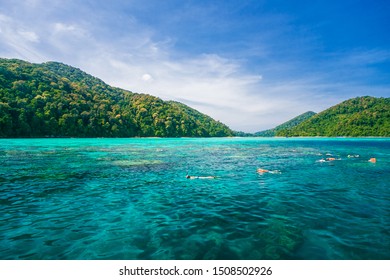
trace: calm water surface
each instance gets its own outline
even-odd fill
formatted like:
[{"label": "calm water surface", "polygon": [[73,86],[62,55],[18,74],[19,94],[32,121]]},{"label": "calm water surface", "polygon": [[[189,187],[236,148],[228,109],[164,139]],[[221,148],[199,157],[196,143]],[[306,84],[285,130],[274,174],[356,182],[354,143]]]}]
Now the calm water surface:
[{"label": "calm water surface", "polygon": [[[280,259],[390,259],[390,139],[287,139],[225,138],[215,139],[0,139],[0,259]],[[215,179],[186,179],[186,174],[194,176],[216,176]],[[257,174],[256,168],[281,171],[273,173]],[[318,162],[327,156],[339,159],[331,162]],[[370,157],[377,157],[377,164],[367,162]]]}]

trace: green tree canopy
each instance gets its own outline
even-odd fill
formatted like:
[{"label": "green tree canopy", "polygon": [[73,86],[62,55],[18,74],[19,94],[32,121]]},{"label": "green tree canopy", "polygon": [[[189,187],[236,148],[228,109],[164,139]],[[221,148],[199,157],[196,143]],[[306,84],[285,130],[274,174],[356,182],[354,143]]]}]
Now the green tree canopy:
[{"label": "green tree canopy", "polygon": [[278,136],[327,136],[331,137],[338,136],[349,136],[353,137],[364,136],[371,136],[390,137],[390,98],[378,98],[366,96],[364,97],[359,97],[347,100],[324,111],[314,116],[294,127],[282,130],[277,133]]},{"label": "green tree canopy", "polygon": [[139,94],[109,86],[102,81],[78,69],[56,62],[51,62],[40,64],[34,64],[14,59],[0,59],[0,137],[150,137],[154,136],[163,137],[207,137],[230,136],[234,133],[225,125],[183,104],[171,101],[167,102],[153,96],[145,94]]}]

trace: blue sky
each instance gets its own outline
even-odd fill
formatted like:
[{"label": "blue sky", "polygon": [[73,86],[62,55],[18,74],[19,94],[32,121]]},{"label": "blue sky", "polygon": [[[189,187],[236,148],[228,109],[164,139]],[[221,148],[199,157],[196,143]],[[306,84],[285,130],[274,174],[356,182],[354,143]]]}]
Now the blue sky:
[{"label": "blue sky", "polygon": [[147,93],[169,100],[180,101],[229,125],[232,129],[253,132],[273,127],[308,110],[319,112],[348,98],[367,95],[390,98],[390,1],[384,0],[307,0],[297,1],[263,0],[188,1],[170,0],[163,1],[151,0],[106,1],[96,0],[28,0],[22,1],[0,0],[0,57],[19,58],[33,62],[58,61],[77,67],[103,80],[108,84],[141,93]]}]

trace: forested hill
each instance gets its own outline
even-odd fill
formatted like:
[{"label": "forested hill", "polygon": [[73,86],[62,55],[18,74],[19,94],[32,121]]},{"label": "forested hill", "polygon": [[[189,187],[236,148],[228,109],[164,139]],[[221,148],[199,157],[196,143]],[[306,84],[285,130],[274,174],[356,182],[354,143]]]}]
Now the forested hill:
[{"label": "forested hill", "polygon": [[317,114],[293,128],[282,130],[277,132],[277,136],[350,136],[354,137],[361,136],[373,136],[390,137],[390,98],[376,98],[367,96],[365,97],[359,97],[347,100],[322,112]]},{"label": "forested hill", "polygon": [[151,95],[134,93],[107,85],[102,81],[78,69],[56,62],[51,62],[40,64],[34,64],[14,59],[0,59],[0,137],[154,137],[209,137],[230,136],[234,133],[225,125],[183,104],[176,102],[167,102]]},{"label": "forested hill", "polygon": [[315,115],[317,113],[310,111],[308,111],[276,127],[272,129],[267,130],[255,133],[254,136],[265,137],[272,137],[276,136],[279,131],[290,129],[298,125],[299,124]]}]

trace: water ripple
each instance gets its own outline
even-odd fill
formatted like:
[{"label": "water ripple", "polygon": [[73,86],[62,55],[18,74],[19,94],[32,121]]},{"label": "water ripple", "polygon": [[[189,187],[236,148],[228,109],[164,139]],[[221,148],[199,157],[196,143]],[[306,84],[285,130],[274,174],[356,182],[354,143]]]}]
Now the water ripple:
[{"label": "water ripple", "polygon": [[[390,143],[388,139],[252,139],[243,139],[48,139],[0,140],[0,210],[2,214],[0,226],[0,259],[390,259],[390,187]],[[195,176],[216,176],[214,180],[186,180],[187,174]],[[336,156],[342,160],[331,162],[317,162],[328,153]],[[282,171],[279,173],[256,174],[257,168]],[[373,155],[379,158],[376,164],[366,162]],[[360,154],[359,158],[348,158],[347,154]]]}]

